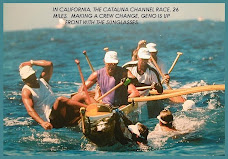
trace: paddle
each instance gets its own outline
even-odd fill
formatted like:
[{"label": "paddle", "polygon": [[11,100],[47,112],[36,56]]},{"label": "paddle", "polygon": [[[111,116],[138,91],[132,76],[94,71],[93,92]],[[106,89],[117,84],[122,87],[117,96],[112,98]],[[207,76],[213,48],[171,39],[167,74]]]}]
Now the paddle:
[{"label": "paddle", "polygon": [[188,88],[185,90],[177,92],[167,94],[163,94],[154,96],[138,97],[134,98],[130,98],[129,97],[128,102],[142,102],[155,100],[159,100],[169,98],[176,97],[181,95],[185,95],[193,93],[201,92],[206,91],[221,90],[225,90],[225,85],[209,85],[207,86],[203,86],[192,88]]},{"label": "paddle", "polygon": [[[180,52],[177,52],[177,54],[176,58],[173,63],[168,72],[168,74],[170,74],[177,62],[180,56],[180,55],[184,54]],[[164,78],[161,83],[163,84],[164,82]]]},{"label": "paddle", "polygon": [[87,55],[86,49],[85,51],[84,49],[83,53],[85,56],[90,68],[92,72],[96,72],[95,71]]},{"label": "paddle", "polygon": [[85,115],[86,109],[83,107],[81,107],[80,110],[80,114],[82,125],[81,123],[83,135],[84,133],[86,135],[85,120]]},{"label": "paddle", "polygon": [[[194,90],[202,90],[200,89],[204,90],[202,89],[215,90],[222,90],[226,87],[223,85],[207,85],[205,86],[201,86],[189,88],[181,88],[173,90],[165,90],[164,89],[163,94],[168,94],[182,91],[191,90],[189,89]],[[152,90],[151,89],[150,94],[160,94],[156,92],[158,91]]]},{"label": "paddle", "polygon": [[110,51],[109,50],[108,46],[107,48],[106,46],[103,50],[106,52]]},{"label": "paddle", "polygon": [[[165,77],[161,70],[157,64],[157,63],[151,55],[151,59],[159,73],[162,77],[164,80],[165,78]],[[180,97],[170,98],[171,101],[178,103],[182,103],[187,99],[182,98],[184,97],[178,96]],[[172,90],[172,89],[167,82],[166,84],[168,88],[168,89]]]},{"label": "paddle", "polygon": [[126,86],[131,82],[130,79],[126,78],[128,79],[121,80],[119,84],[118,84],[107,92],[97,99],[97,101],[101,100],[115,90],[124,84]]},{"label": "paddle", "polygon": [[[88,63],[90,68],[92,72],[96,72],[95,71],[92,65],[88,56],[87,57],[87,53],[85,49],[83,52],[84,56],[85,55],[87,62]],[[76,92],[77,93],[72,93],[71,96],[72,96],[78,93]],[[97,85],[98,88],[96,89],[99,89],[99,85]],[[99,92],[99,94],[100,94],[100,93]]]},{"label": "paddle", "polygon": [[170,74],[177,62],[180,56],[180,55],[184,54],[181,52],[177,52],[177,56],[172,65],[168,72],[168,74]]},{"label": "paddle", "polygon": [[75,62],[77,64],[80,75],[82,81],[83,87],[83,89],[85,93],[87,98],[88,98],[88,103],[89,101],[88,105],[89,104],[93,103],[90,101],[90,97],[88,93],[87,88],[85,84],[85,82],[80,66],[80,61],[76,59]]}]

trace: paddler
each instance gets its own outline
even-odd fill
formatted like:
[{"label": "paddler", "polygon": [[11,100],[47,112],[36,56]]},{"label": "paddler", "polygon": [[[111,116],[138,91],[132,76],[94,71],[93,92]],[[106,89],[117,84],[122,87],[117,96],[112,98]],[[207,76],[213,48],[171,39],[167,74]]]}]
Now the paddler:
[{"label": "paddler", "polygon": [[[137,124],[137,129],[140,129],[136,132],[140,132],[140,134],[135,134],[132,129],[127,128],[129,125],[134,126],[133,122],[129,120],[127,116],[124,115],[122,111],[115,107],[117,107],[128,104],[128,97],[136,97],[140,95],[138,91],[133,84],[130,83],[129,85],[123,85],[121,86],[105,97],[100,102],[110,105],[114,109],[113,111],[115,115],[115,136],[116,140],[120,142],[121,144],[125,144],[129,142],[129,141],[133,141],[139,143],[147,143],[148,128],[142,124]],[[118,65],[119,62],[116,51],[107,51],[104,58],[104,62],[105,66],[102,68],[92,73],[86,81],[85,84],[87,89],[91,88],[97,81],[101,91],[101,96],[107,92],[120,83],[121,80],[128,77],[133,77],[133,75],[126,69],[119,66]],[[80,96],[86,94],[83,90],[83,86],[78,89],[79,93],[73,96],[72,99],[81,100]]]},{"label": "paddler", "polygon": [[[120,82],[123,78],[127,78],[131,73],[126,69],[119,66],[117,66],[119,62],[117,55],[117,52],[113,51],[109,51],[105,53],[104,62],[105,66],[102,68],[92,73],[86,81],[85,84],[88,90],[90,88],[97,82],[99,86],[101,91],[101,95],[105,94],[107,92],[113,88],[115,86],[120,83]],[[139,96],[139,92],[138,92],[133,84],[129,84],[128,86],[123,85],[118,88],[102,99],[102,103],[108,104],[112,106],[116,106],[127,105],[128,103],[128,97],[135,97]],[[84,94],[83,87],[80,87],[78,91],[79,93],[73,96],[72,99],[79,101],[81,101],[80,96]]]},{"label": "paddler", "polygon": [[136,86],[149,86],[151,85],[157,92],[161,94],[163,92],[163,88],[157,70],[149,65],[148,62],[151,56],[148,49],[146,48],[140,48],[138,52],[138,61],[131,61],[123,65],[123,68],[125,68],[129,70],[133,76],[133,84]]},{"label": "paddler", "polygon": [[[71,126],[76,125],[78,120],[80,119],[80,115],[79,111],[80,107],[87,107],[86,105],[79,102],[62,96],[57,98],[55,96],[49,84],[51,78],[53,73],[53,64],[51,61],[41,60],[35,60],[37,61],[30,60],[20,64],[19,69],[20,75],[25,85],[22,89],[22,100],[27,111],[30,116],[46,130],[49,130],[53,128],[60,128],[66,126]],[[39,66],[44,68],[39,78],[36,77],[36,73],[31,66]]]},{"label": "paddler", "polygon": [[132,51],[132,61],[137,61],[138,59],[138,50],[143,47],[146,47],[146,40],[140,40],[138,43],[137,48]]},{"label": "paddler", "polygon": [[159,122],[156,126],[154,130],[155,131],[176,131],[176,129],[173,125],[173,116],[170,110],[166,109],[164,110],[162,110],[157,118],[159,121]]}]

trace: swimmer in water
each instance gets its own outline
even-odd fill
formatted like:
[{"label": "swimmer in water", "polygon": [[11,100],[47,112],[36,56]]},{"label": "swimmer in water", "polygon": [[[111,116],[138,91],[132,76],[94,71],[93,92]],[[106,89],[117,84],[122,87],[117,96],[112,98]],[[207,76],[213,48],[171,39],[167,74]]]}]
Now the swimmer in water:
[{"label": "swimmer in water", "polygon": [[159,123],[156,125],[155,130],[156,131],[157,129],[157,131],[159,130],[164,132],[164,131],[168,132],[169,131],[177,131],[175,127],[173,125],[173,116],[171,112],[168,110],[166,109],[161,111],[159,116],[156,117],[159,119]]}]

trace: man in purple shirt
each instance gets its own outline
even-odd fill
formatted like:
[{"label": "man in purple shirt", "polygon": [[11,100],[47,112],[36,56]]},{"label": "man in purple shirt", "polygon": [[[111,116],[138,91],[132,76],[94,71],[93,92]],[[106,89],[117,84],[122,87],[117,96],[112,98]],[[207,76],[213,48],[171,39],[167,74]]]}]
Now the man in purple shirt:
[{"label": "man in purple shirt", "polygon": [[[97,82],[99,86],[101,91],[101,95],[105,94],[107,92],[115,86],[120,83],[121,79],[126,78],[127,78],[128,74],[132,74],[130,73],[125,69],[117,65],[119,61],[117,56],[117,52],[113,51],[108,51],[105,55],[104,60],[105,66],[102,68],[92,73],[89,77],[85,83],[88,90],[90,88]],[[128,97],[135,97],[139,96],[139,92],[138,92],[133,84],[131,84],[127,86],[122,85],[114,91],[102,99],[102,102],[108,104],[115,106],[119,106],[128,104]],[[71,97],[74,99],[79,100],[80,96],[76,95],[77,96]],[[78,92],[82,92],[83,88],[81,87]]]}]

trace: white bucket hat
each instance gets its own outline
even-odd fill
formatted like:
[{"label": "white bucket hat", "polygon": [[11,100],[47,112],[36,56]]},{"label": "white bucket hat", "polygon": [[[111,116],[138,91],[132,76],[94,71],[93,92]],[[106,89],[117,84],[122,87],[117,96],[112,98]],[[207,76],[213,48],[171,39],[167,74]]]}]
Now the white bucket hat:
[{"label": "white bucket hat", "polygon": [[160,114],[159,116],[158,114],[157,119],[164,124],[168,124],[169,123],[161,119]]},{"label": "white bucket hat", "polygon": [[149,51],[150,52],[157,52],[156,47],[155,49],[156,45],[155,43],[148,43],[146,46],[146,47]]},{"label": "white bucket hat", "polygon": [[21,78],[22,79],[26,79],[30,76],[35,73],[35,72],[31,66],[25,65],[27,66],[24,66],[21,68],[19,70]]},{"label": "white bucket hat", "polygon": [[119,61],[118,62],[117,52],[113,51],[109,51],[107,52],[106,53],[104,59],[105,63],[118,63]]},{"label": "white bucket hat", "polygon": [[134,124],[136,125],[129,125],[128,128],[131,132],[139,136],[141,136],[140,132],[139,131],[138,125],[139,123]]},{"label": "white bucket hat", "polygon": [[138,57],[142,59],[150,59],[151,56],[148,49],[146,48],[140,48],[138,52]]},{"label": "white bucket hat", "polygon": [[185,111],[192,110],[196,108],[195,103],[193,100],[186,100],[182,106],[183,106],[183,111]]}]

